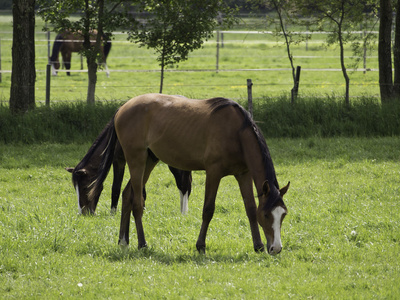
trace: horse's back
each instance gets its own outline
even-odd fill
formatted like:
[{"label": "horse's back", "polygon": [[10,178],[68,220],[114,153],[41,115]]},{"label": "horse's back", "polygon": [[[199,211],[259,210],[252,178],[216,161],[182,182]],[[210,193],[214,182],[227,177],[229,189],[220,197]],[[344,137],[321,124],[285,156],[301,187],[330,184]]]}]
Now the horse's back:
[{"label": "horse's back", "polygon": [[160,159],[170,165],[183,169],[205,169],[208,160],[214,160],[229,152],[239,151],[240,146],[237,139],[237,132],[242,124],[243,118],[239,113],[235,113],[235,108],[230,106],[216,111],[213,99],[205,100],[195,100],[182,97],[157,94],[148,94],[133,98],[120,108],[116,116],[115,125],[118,137],[122,145],[132,150],[140,150],[149,149]]}]

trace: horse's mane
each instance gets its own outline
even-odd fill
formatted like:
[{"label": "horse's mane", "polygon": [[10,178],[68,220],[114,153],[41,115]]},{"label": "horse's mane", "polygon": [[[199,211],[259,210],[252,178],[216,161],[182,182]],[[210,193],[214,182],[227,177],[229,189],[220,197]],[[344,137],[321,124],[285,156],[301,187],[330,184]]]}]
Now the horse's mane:
[{"label": "horse's mane", "polygon": [[63,37],[62,33],[61,33],[56,36],[53,46],[51,58],[49,59],[53,62],[57,61],[59,52],[63,42]]},{"label": "horse's mane", "polygon": [[[75,170],[79,170],[83,168],[88,164],[92,157],[98,150],[103,151],[103,149],[99,149],[99,147],[102,143],[103,142],[107,142],[107,140],[105,139],[108,134],[110,127],[112,127],[114,122],[114,117],[105,127],[103,130],[96,139],[86,154],[80,162],[76,165]],[[101,154],[102,153],[98,154],[101,155]]]},{"label": "horse's mane", "polygon": [[223,108],[228,106],[232,106],[238,109],[242,113],[244,120],[241,129],[242,130],[248,127],[252,128],[258,142],[261,151],[266,177],[270,185],[274,184],[279,191],[279,185],[277,180],[275,171],[274,167],[266,141],[259,128],[255,123],[250,115],[242,106],[235,102],[229,99],[223,98],[213,98],[208,101],[210,101],[210,105],[213,113]]}]

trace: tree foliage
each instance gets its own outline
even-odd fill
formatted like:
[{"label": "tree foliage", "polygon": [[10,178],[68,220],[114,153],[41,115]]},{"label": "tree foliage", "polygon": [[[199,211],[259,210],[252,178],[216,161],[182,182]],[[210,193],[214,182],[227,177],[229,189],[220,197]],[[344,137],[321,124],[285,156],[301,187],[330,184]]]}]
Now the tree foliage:
[{"label": "tree foliage", "polygon": [[138,11],[142,13],[143,19],[138,26],[129,31],[129,38],[141,46],[154,49],[158,56],[157,59],[161,67],[161,71],[160,94],[163,87],[164,69],[187,59],[190,52],[201,47],[205,41],[211,37],[215,28],[222,23],[229,25],[234,21],[232,11],[220,0],[189,0],[185,1],[175,0],[147,0],[139,3],[137,7]]}]

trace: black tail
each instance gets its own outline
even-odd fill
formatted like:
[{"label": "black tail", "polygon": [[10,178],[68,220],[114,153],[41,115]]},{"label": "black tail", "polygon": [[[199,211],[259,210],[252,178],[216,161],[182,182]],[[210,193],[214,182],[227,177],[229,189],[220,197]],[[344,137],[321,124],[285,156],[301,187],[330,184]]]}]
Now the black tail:
[{"label": "black tail", "polygon": [[59,52],[63,42],[63,38],[62,34],[58,34],[56,37],[54,42],[53,45],[52,53],[50,58],[50,62],[54,62],[58,60],[58,58]]},{"label": "black tail", "polygon": [[102,157],[100,165],[97,173],[95,178],[91,184],[90,189],[88,195],[89,199],[94,199],[97,194],[101,192],[103,183],[105,180],[111,167],[113,160],[115,147],[118,140],[116,133],[114,124],[114,120],[115,116],[114,116],[107,126],[102,137],[105,141],[105,146],[103,151],[101,155]]}]

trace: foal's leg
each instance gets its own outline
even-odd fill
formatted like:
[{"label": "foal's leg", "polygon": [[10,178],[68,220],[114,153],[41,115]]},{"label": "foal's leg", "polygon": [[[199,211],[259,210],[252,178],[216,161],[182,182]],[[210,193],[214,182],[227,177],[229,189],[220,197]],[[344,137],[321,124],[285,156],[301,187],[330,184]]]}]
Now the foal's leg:
[{"label": "foal's leg", "polygon": [[262,242],[257,221],[257,208],[256,203],[254,198],[252,180],[250,173],[245,174],[241,175],[235,177],[239,184],[240,189],[243,199],[248,219],[249,219],[252,236],[253,241],[253,245],[256,252],[264,252],[264,245]]},{"label": "foal's leg", "polygon": [[169,168],[171,172],[174,176],[176,183],[177,186],[180,192],[180,199],[181,213],[185,215],[188,211],[188,199],[191,192],[191,186],[192,180],[191,171],[185,171],[177,169],[173,167],[169,166]]},{"label": "foal's leg", "polygon": [[122,246],[127,246],[129,243],[129,235],[130,215],[132,210],[133,192],[130,180],[126,186],[122,194],[122,207],[121,212],[120,231],[118,244]]},{"label": "foal's leg", "polygon": [[119,143],[118,142],[115,148],[113,164],[113,170],[114,174],[112,187],[111,202],[111,213],[114,213],[117,209],[121,188],[122,183],[124,175],[126,161],[125,160],[124,154],[121,147]]},{"label": "foal's leg", "polygon": [[206,236],[209,224],[213,216],[215,209],[215,201],[217,192],[221,178],[220,176],[212,176],[207,173],[206,175],[205,196],[205,200],[203,208],[202,223],[200,233],[196,245],[197,250],[201,253],[205,253],[206,244],[205,239],[206,241]]}]

